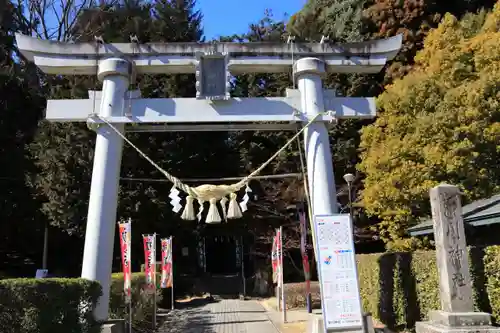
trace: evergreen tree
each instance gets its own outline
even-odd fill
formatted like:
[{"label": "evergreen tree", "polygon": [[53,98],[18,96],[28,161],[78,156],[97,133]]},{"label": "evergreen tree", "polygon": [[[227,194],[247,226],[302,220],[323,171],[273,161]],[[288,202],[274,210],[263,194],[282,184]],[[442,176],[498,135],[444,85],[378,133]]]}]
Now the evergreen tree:
[{"label": "evergreen tree", "polygon": [[348,42],[361,41],[364,39],[363,30],[363,21],[362,14],[363,8],[367,0],[309,0],[303,8],[297,13],[291,17],[287,25],[287,29],[291,34],[296,36],[302,40],[306,40],[314,42],[318,42],[322,36],[328,36],[331,42],[339,43]]},{"label": "evergreen tree", "polygon": [[[358,160],[357,148],[359,144],[359,136],[357,132],[366,121],[341,121],[330,128],[331,145],[338,192],[342,192],[344,182],[342,177],[345,172],[353,171]],[[259,197],[259,203],[267,213],[260,210],[260,216],[272,217],[275,221],[285,221],[295,216],[288,216],[286,208],[293,204],[304,200],[303,181],[295,179],[286,179],[279,181],[260,181],[265,195]],[[285,132],[272,132],[241,132],[233,141],[238,142],[243,165],[247,166],[248,172],[257,167],[284,144],[295,133]],[[234,82],[234,88],[233,95],[238,96],[254,96],[258,97],[271,96],[284,96],[286,88],[293,88],[292,72],[280,74],[252,74],[237,76]],[[275,42],[284,41],[287,33],[283,22],[275,22],[271,16],[267,16],[256,24],[250,26],[250,31],[247,35],[232,39],[242,41],[271,41]],[[299,153],[296,142],[288,151],[274,161],[264,173],[280,173],[301,172]],[[339,75],[330,75],[325,81],[325,88],[331,88]],[[347,203],[347,195],[338,198],[343,206]]]},{"label": "evergreen tree", "polygon": [[156,34],[161,37],[162,35],[169,36],[169,42],[203,42],[202,17],[201,11],[195,10],[196,1],[192,0],[184,0],[180,1],[172,0],[158,0],[154,2],[153,12],[152,12],[155,19],[154,25]]},{"label": "evergreen tree", "polygon": [[38,213],[39,203],[31,198],[30,188],[26,184],[26,173],[33,168],[31,161],[24,154],[25,145],[31,140],[38,120],[42,113],[40,96],[31,84],[19,62],[13,60],[17,57],[14,42],[13,33],[17,31],[26,31],[27,27],[18,21],[16,5],[9,1],[0,1],[0,185],[2,189],[0,193],[0,264],[0,271],[8,271],[17,270],[17,274],[33,274],[34,267],[29,263],[39,263],[42,257],[39,253],[43,239],[43,230],[44,222],[43,217]]},{"label": "evergreen tree", "polygon": [[[80,236],[84,235],[87,212],[95,135],[82,124],[53,124],[43,121],[36,140],[31,146],[31,154],[36,158],[38,167],[35,185],[37,193],[45,202],[44,211],[53,225]],[[76,41],[92,41],[95,35],[101,35],[106,43],[119,42],[129,42],[129,35],[136,35],[141,43],[152,42],[196,42],[202,40],[201,14],[194,10],[195,1],[157,1],[151,3],[123,4],[90,9],[83,13],[71,34]],[[227,144],[228,134],[223,132],[188,132],[184,133],[129,133],[127,137],[163,168],[178,177],[216,177],[238,174],[238,155],[232,152]],[[141,233],[157,232],[163,235],[191,233],[200,226],[193,222],[181,221],[179,215],[173,213],[168,195],[172,185],[166,182],[150,181],[130,181],[131,178],[166,180],[163,175],[159,172],[130,147],[125,144],[121,175],[129,180],[121,180],[118,218],[132,218],[134,222],[134,237],[140,238]],[[195,75],[141,75],[130,89],[139,89],[143,98],[195,97]],[[87,89],[100,88],[95,77],[49,77],[52,89],[51,98],[87,98]],[[140,256],[141,250],[140,242],[136,242],[133,251]]]},{"label": "evergreen tree", "polygon": [[[39,197],[44,201],[43,210],[53,226],[60,227],[70,234],[82,235],[85,229],[94,149],[95,133],[89,130],[85,124],[71,123],[50,123],[44,120],[40,123],[36,138],[30,146],[30,150],[38,168],[34,174],[35,181],[33,185]],[[93,40],[95,35],[102,35],[107,42],[123,42],[128,41],[129,35],[148,30],[141,28],[141,22],[145,22],[149,13],[149,8],[142,6],[133,8],[125,5],[116,5],[89,9],[84,12],[78,20],[71,35],[76,41],[83,42]],[[78,76],[42,76],[48,85],[47,97],[55,99],[88,98],[88,90],[100,89],[96,77]]]}]

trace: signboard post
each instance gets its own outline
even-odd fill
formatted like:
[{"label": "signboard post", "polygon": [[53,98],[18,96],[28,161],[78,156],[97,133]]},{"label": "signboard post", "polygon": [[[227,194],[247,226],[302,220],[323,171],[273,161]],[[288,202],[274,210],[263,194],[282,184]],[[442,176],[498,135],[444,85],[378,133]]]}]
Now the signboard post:
[{"label": "signboard post", "polygon": [[353,330],[360,331],[364,330],[355,255],[352,222],[348,214],[340,214],[336,215],[314,215],[314,225],[316,237],[316,248],[318,256],[318,270],[320,282],[323,320],[326,332]]}]

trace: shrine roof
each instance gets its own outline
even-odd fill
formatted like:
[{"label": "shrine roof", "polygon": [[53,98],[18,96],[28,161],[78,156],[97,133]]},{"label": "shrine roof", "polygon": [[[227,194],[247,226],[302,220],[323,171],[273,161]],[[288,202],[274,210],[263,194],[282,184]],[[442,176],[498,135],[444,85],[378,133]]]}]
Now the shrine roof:
[{"label": "shrine roof", "polygon": [[[462,207],[463,212],[462,216],[465,224],[475,227],[493,224],[500,223],[500,194],[484,199],[478,200]],[[428,219],[423,222],[412,227],[407,230],[411,236],[418,236],[433,234],[433,224],[432,219]]]}]

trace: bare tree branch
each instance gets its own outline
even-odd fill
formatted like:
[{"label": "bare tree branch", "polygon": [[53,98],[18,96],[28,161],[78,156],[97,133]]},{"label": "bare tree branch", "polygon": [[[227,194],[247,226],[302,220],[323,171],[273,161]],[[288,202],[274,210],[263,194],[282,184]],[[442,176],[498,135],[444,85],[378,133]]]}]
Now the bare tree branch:
[{"label": "bare tree branch", "polygon": [[[97,7],[97,2],[94,0],[83,0],[79,5],[66,6],[65,11],[65,15],[62,17],[65,17],[63,29],[64,33],[63,39],[67,39],[72,31],[76,23],[77,19],[85,9]],[[115,4],[116,1],[108,1],[108,4]],[[61,0],[61,5],[63,4],[65,0]],[[101,1],[101,4],[104,4],[104,1]]]},{"label": "bare tree branch", "polygon": [[[68,41],[71,37],[72,31],[82,12],[87,9],[94,8],[97,6],[97,0],[39,0],[17,0],[19,18],[29,29],[30,34],[42,39],[62,41]],[[101,1],[101,5],[108,4],[115,4],[117,0]]]},{"label": "bare tree branch", "polygon": [[295,270],[302,276],[304,276],[304,274],[303,269],[299,268],[295,263],[289,252],[289,251],[284,250],[283,252],[284,254],[290,261]]}]

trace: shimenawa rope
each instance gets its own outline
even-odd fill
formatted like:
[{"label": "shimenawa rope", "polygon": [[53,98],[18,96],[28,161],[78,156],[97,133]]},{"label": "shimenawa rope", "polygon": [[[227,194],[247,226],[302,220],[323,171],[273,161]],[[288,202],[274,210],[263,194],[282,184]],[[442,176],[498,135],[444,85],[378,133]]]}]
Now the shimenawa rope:
[{"label": "shimenawa rope", "polygon": [[[228,185],[222,185],[204,184],[196,187],[192,187],[184,183],[179,179],[162,168],[150,158],[135,145],[119,130],[110,122],[103,117],[96,116],[106,124],[153,166],[165,176],[172,183],[174,187],[180,189],[188,195],[185,207],[182,213],[182,218],[188,220],[195,220],[193,204],[193,199],[197,200],[200,205],[200,210],[197,215],[198,219],[201,219],[201,214],[203,210],[203,202],[210,202],[210,207],[206,221],[207,223],[216,222],[220,222],[221,218],[216,208],[216,202],[219,200],[223,208],[223,214],[225,219],[238,218],[242,216],[241,210],[236,200],[237,197],[235,193],[248,184],[251,179],[256,176],[278,156],[282,152],[292,144],[303,132],[307,128],[317,120],[321,116],[329,113],[327,112],[317,114],[305,125],[286,143],[281,148],[259,167],[247,176],[241,179],[239,182]],[[226,207],[227,200],[226,196],[229,196],[229,206],[226,213]]]}]

